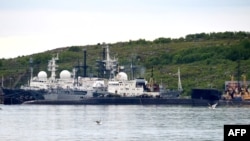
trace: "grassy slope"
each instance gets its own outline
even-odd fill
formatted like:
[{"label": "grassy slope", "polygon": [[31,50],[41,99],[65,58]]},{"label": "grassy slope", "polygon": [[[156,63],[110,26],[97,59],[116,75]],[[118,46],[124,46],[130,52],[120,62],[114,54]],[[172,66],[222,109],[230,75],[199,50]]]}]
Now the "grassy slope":
[{"label": "grassy slope", "polygon": [[[110,45],[110,52],[112,57],[118,57],[120,65],[130,66],[131,58],[134,58],[135,64],[139,66],[143,66],[146,70],[145,74],[137,74],[137,76],[142,76],[149,79],[151,72],[151,67],[154,66],[154,77],[157,82],[161,82],[171,89],[177,89],[177,74],[178,67],[180,68],[182,85],[185,91],[183,95],[188,95],[191,89],[195,87],[206,88],[211,87],[223,90],[225,81],[230,79],[230,74],[237,74],[237,61],[232,61],[224,58],[219,52],[215,54],[213,53],[209,54],[213,48],[226,50],[233,46],[238,47],[240,43],[240,40],[223,40],[219,40],[189,41],[191,42],[183,41],[172,41],[169,43],[161,43],[157,44],[152,42],[144,42],[140,43],[131,41],[129,42],[121,42]],[[72,67],[78,64],[78,59],[80,63],[82,63],[83,55],[82,49],[87,49],[87,63],[89,67],[88,71],[95,70],[95,60],[101,57],[102,49],[102,45],[93,45],[89,46],[83,46],[75,47],[81,49],[77,51],[70,51],[70,47],[61,48],[45,52],[32,55],[35,65],[34,74],[36,75],[40,69],[47,71],[47,61],[58,52],[60,60],[58,62],[59,67],[58,69],[58,73],[64,69],[72,70]],[[29,66],[28,61],[31,56],[25,56],[12,59],[1,59],[1,64],[0,75],[4,76],[5,80],[4,83],[8,88],[11,84],[13,86],[15,80],[18,80],[19,75],[25,74],[16,85],[17,88],[22,84],[27,83],[29,76]],[[199,59],[189,63],[176,63],[175,58],[187,57],[186,56],[195,54],[208,54],[208,58],[199,60]],[[250,59],[240,61],[241,69],[247,76],[250,76]],[[159,63],[158,64],[157,59],[164,60]],[[168,55],[171,56],[171,61],[169,61]],[[142,69],[138,69],[139,73]],[[202,50],[198,49],[202,48]]]}]

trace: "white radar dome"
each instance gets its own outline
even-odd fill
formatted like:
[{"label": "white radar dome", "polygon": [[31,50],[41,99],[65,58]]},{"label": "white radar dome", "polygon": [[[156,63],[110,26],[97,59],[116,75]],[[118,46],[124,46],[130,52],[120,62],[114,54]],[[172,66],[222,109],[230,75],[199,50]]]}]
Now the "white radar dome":
[{"label": "white radar dome", "polygon": [[126,73],[124,72],[119,72],[117,75],[117,79],[120,80],[128,80],[128,77]]},{"label": "white radar dome", "polygon": [[41,79],[43,79],[47,78],[47,73],[44,71],[40,71],[38,74],[38,78]]},{"label": "white radar dome", "polygon": [[93,85],[93,87],[104,87],[104,82],[100,81],[95,81]]},{"label": "white radar dome", "polygon": [[63,70],[62,72],[61,70],[60,77],[62,79],[66,79],[70,78],[71,74],[68,70]]}]

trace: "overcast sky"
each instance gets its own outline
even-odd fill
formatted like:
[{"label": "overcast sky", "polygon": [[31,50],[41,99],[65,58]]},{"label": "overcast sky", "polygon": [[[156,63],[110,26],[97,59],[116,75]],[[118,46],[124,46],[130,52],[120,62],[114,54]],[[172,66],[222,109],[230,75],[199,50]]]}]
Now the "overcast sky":
[{"label": "overcast sky", "polygon": [[10,58],[37,53],[62,47],[77,45],[90,45],[104,42],[109,43],[113,43],[123,41],[136,40],[140,39],[153,40],[160,37],[175,38],[185,37],[187,34],[232,31],[250,31],[250,0],[0,0],[0,58]]}]

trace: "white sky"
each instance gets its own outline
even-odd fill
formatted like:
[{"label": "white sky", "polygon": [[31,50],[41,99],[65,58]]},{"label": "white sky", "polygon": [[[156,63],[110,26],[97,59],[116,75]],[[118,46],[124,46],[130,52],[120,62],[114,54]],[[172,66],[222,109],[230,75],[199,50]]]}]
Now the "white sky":
[{"label": "white sky", "polygon": [[153,40],[160,37],[174,38],[185,37],[187,34],[232,31],[250,31],[250,0],[0,0],[0,58],[12,58],[24,55],[28,55],[67,46],[78,45],[84,45],[95,44],[104,42],[109,43],[113,43],[123,41],[136,40],[140,39]]}]

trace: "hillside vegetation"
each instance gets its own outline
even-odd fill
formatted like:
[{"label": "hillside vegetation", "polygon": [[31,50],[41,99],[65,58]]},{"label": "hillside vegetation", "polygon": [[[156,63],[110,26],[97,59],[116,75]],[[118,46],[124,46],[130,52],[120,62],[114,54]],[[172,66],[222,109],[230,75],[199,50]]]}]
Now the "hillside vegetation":
[{"label": "hillside vegetation", "polygon": [[[189,95],[192,88],[216,88],[223,91],[224,87],[224,82],[230,80],[230,75],[234,75],[236,80],[242,80],[241,75],[244,74],[250,78],[250,32],[220,32],[218,33],[201,33],[188,35],[184,38],[173,39],[162,37],[158,38],[153,41],[149,41],[142,39],[125,42],[118,42],[113,44],[109,44],[111,57],[116,57],[119,61],[119,65],[124,65],[128,73],[130,76],[130,67],[132,61],[136,70],[135,77],[144,77],[148,80],[150,78],[152,69],[153,69],[153,76],[156,82],[163,83],[168,89],[177,89],[178,80],[177,75],[178,68],[180,68],[182,86],[184,90],[184,95]],[[87,74],[97,76],[96,60],[101,59],[102,57],[103,43],[99,43],[95,45],[64,47],[28,56],[21,56],[11,59],[0,59],[0,75],[3,76],[4,87],[18,87],[28,82],[30,76],[29,63],[30,59],[32,56],[34,68],[34,75],[37,75],[38,72],[42,70],[47,71],[47,64],[51,57],[59,53],[59,60],[57,63],[59,66],[57,76],[59,76],[59,72],[65,69],[71,71],[74,66],[82,65],[83,59],[83,49],[87,49],[87,61],[88,69]]]}]

